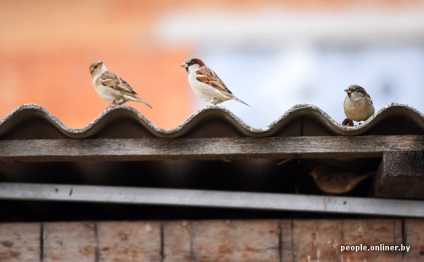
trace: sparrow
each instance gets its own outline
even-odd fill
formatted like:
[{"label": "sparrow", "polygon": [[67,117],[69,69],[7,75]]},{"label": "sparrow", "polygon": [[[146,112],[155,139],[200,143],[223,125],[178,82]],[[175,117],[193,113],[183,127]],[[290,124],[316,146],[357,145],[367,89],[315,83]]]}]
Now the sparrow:
[{"label": "sparrow", "polygon": [[320,165],[313,167],[309,174],[314,179],[316,184],[320,190],[328,194],[341,194],[346,193],[354,189],[360,182],[376,173],[374,172],[370,172],[358,175],[353,172],[348,170],[327,165]]},{"label": "sparrow", "polygon": [[232,93],[223,82],[217,75],[217,74],[205,65],[203,61],[197,58],[193,58],[184,62],[181,66],[185,68],[188,74],[188,80],[193,92],[203,100],[212,104],[215,105],[222,102],[233,99],[246,105],[249,106],[248,104],[233,95]]},{"label": "sparrow", "polygon": [[89,70],[92,76],[92,82],[96,91],[100,97],[107,101],[112,105],[120,105],[128,101],[140,102],[151,108],[153,107],[137,95],[137,94],[127,82],[117,75],[109,71],[103,63],[102,61],[95,61],[90,64]]},{"label": "sparrow", "polygon": [[364,88],[358,85],[351,85],[347,89],[343,90],[347,93],[347,95],[344,101],[344,111],[347,118],[343,122],[342,124],[345,125],[353,126],[353,121],[365,121],[374,114],[375,110],[371,97],[367,93]]}]

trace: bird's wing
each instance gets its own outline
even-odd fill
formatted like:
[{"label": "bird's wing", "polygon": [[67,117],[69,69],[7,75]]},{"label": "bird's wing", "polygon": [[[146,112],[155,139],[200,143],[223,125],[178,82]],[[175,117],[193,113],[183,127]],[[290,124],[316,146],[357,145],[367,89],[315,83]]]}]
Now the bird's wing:
[{"label": "bird's wing", "polygon": [[100,81],[102,85],[115,89],[119,91],[133,94],[137,94],[136,93],[128,83],[124,80],[112,72],[106,71],[100,76],[99,81]]},{"label": "bird's wing", "polygon": [[195,71],[196,75],[196,79],[199,81],[209,85],[221,91],[223,91],[232,94],[232,93],[226,86],[223,82],[217,75],[216,73],[207,67],[201,67]]}]

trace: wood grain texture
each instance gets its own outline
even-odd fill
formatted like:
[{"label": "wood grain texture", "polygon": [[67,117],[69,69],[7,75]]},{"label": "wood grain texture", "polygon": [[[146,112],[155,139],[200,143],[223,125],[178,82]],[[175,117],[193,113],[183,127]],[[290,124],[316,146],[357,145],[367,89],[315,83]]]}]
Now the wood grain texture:
[{"label": "wood grain texture", "polygon": [[288,137],[242,138],[207,138],[145,139],[47,139],[21,140],[0,140],[0,161],[61,161],[110,160],[121,161],[176,159],[189,159],[196,160],[270,158],[281,159],[292,157],[321,157],[325,158],[342,157],[381,157],[383,152],[404,151],[424,151],[424,136],[416,135],[409,135],[405,136],[355,136]]},{"label": "wood grain texture", "polygon": [[274,220],[264,221],[231,221],[209,221],[193,222],[192,226],[193,256],[193,260],[198,262],[219,261],[280,261],[279,240],[279,222]]},{"label": "wood grain texture", "polygon": [[[81,223],[83,222],[49,223],[0,223],[0,261],[12,262],[81,261],[168,261],[282,261],[286,262],[307,261],[315,262],[338,261],[380,261],[389,262],[412,261],[422,261],[424,256],[424,219],[418,219],[336,219],[295,219],[291,220],[246,220],[172,221],[156,222],[150,221]],[[410,252],[388,251],[366,251],[356,252],[350,251],[340,252],[341,245],[360,245],[379,246],[407,245],[411,247]],[[44,232],[44,238],[40,238],[42,232]]]},{"label": "wood grain texture", "polygon": [[381,163],[377,173],[375,187],[375,195],[383,197],[404,198],[424,198],[424,149],[423,151],[413,152],[385,152]]},{"label": "wood grain texture", "polygon": [[294,261],[340,261],[339,249],[342,242],[342,236],[340,230],[341,222],[336,220],[335,221],[315,220],[293,220],[293,241],[294,245],[293,249],[294,255]]},{"label": "wood grain texture", "polygon": [[167,262],[192,261],[192,254],[193,250],[192,241],[192,221],[177,221],[175,222],[169,222],[163,223],[163,241],[164,257],[163,261]]},{"label": "wood grain texture", "polygon": [[353,246],[366,245],[367,247],[376,246],[383,244],[387,246],[392,245],[401,245],[401,224],[399,220],[382,220],[375,219],[371,220],[295,220],[293,223],[295,261],[402,261],[402,252],[368,251],[359,251],[361,252],[349,251],[341,252],[341,245]]},{"label": "wood grain texture", "polygon": [[405,261],[424,261],[424,220],[414,219],[405,219],[404,237],[405,245],[410,245],[411,247],[410,251],[404,254],[405,258],[404,262]]},{"label": "wood grain texture", "polygon": [[99,262],[116,262],[120,261],[124,262],[129,261],[147,261],[152,262],[157,261],[161,261],[161,231],[160,223],[156,222],[101,222],[97,224],[99,244]]},{"label": "wood grain texture", "polygon": [[95,261],[97,244],[95,233],[95,225],[92,223],[79,223],[45,223],[43,227],[44,245],[44,252],[43,262],[71,262],[75,261],[84,262],[90,262]]},{"label": "wood grain texture", "polygon": [[40,261],[40,255],[41,251],[40,244],[40,224],[36,223],[2,223],[0,226],[0,261],[3,262],[36,262]]},{"label": "wood grain texture", "polygon": [[294,246],[293,237],[294,237],[293,232],[293,221],[291,220],[281,220],[280,223],[280,252],[281,262],[295,262],[294,258],[294,254],[293,250]]},{"label": "wood grain texture", "polygon": [[[341,220],[341,225],[340,229],[342,236],[342,245],[365,245],[369,247],[374,246],[379,246],[383,243],[385,246],[402,245],[402,234],[401,230],[402,226],[400,220],[381,219],[365,220],[355,220]],[[392,262],[402,261],[402,252],[372,251],[368,251],[356,252],[350,251],[346,252],[340,253],[340,257],[342,261],[394,261]]]}]

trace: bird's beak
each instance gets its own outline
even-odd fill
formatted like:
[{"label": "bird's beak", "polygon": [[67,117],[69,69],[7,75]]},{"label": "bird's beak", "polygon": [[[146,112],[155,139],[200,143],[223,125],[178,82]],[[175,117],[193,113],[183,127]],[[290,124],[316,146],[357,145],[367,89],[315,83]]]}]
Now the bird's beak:
[{"label": "bird's beak", "polygon": [[188,64],[187,63],[183,63],[182,65],[181,63],[181,67],[186,68],[188,67]]},{"label": "bird's beak", "polygon": [[349,94],[350,93],[352,93],[352,90],[348,89],[345,89],[344,91]]}]

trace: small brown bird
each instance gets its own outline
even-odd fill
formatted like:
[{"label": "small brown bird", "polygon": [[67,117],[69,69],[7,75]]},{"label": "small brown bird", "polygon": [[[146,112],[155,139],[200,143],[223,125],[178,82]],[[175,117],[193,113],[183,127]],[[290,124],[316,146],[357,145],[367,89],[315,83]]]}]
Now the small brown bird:
[{"label": "small brown bird", "polygon": [[359,183],[365,179],[373,175],[376,172],[371,172],[358,175],[351,171],[344,169],[327,165],[319,165],[312,168],[310,173],[320,190],[328,194],[341,194],[346,193],[354,189],[357,185]]},{"label": "small brown bird", "polygon": [[246,105],[249,106],[249,105],[233,95],[232,93],[214,71],[207,67],[205,65],[202,60],[197,58],[193,58],[184,62],[181,66],[185,68],[188,74],[188,80],[193,92],[203,100],[212,104],[215,105],[222,102],[233,99]]},{"label": "small brown bird", "polygon": [[367,93],[364,88],[358,85],[351,85],[347,89],[343,90],[347,93],[347,95],[344,101],[344,111],[347,118],[343,122],[342,124],[345,125],[353,126],[353,121],[365,121],[374,114],[375,110],[371,97]]},{"label": "small brown bird", "polygon": [[137,95],[137,94],[128,83],[117,75],[107,70],[106,66],[100,61],[95,61],[90,64],[89,70],[92,76],[92,82],[99,96],[113,105],[120,105],[128,101],[140,102],[151,108],[153,107]]}]

